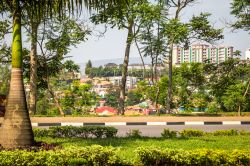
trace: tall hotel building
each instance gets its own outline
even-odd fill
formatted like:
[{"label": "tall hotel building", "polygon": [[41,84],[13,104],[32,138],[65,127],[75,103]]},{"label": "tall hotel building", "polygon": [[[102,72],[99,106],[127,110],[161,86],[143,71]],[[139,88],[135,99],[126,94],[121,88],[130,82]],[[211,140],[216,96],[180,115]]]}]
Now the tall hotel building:
[{"label": "tall hotel building", "polygon": [[218,63],[216,64],[223,62],[229,58],[233,58],[233,47],[229,46],[229,47],[224,46],[220,46],[216,47],[203,44],[195,44],[197,45],[193,45],[187,49],[185,49],[181,47],[176,46],[173,50],[173,64],[176,65],[186,62],[187,63],[195,62],[204,63]]}]

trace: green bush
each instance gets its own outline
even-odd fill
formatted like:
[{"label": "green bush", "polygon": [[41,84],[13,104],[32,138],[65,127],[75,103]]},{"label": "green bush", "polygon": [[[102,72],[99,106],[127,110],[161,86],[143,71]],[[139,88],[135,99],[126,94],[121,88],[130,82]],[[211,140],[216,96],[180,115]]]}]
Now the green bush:
[{"label": "green bush", "polygon": [[130,130],[130,131],[126,133],[126,136],[132,138],[141,138],[142,137],[141,133],[142,134],[140,130],[136,129],[132,129],[134,130]]},{"label": "green bush", "polygon": [[65,150],[50,151],[46,151],[30,152],[22,150],[8,151],[0,151],[0,166],[10,166],[14,165],[25,166],[57,166],[59,165],[64,166],[84,165],[107,166],[112,166],[119,165],[123,166],[128,165],[133,165],[123,160],[117,156],[118,150],[113,148],[108,147],[96,146],[90,146],[92,147],[80,148],[73,148]]},{"label": "green bush", "polygon": [[179,131],[180,136],[185,138],[190,137],[200,137],[205,135],[205,132],[200,130],[190,129],[186,129],[182,130],[180,133]]},{"label": "green bush", "polygon": [[239,132],[238,131],[234,129],[229,129],[231,130],[222,130],[214,131],[212,134],[215,136],[232,136],[239,135]]},{"label": "green bush", "polygon": [[188,166],[194,166],[192,165],[199,166],[199,165],[206,166],[216,165],[233,166],[246,166],[250,165],[250,155],[249,151],[245,151],[233,150],[235,151],[229,153],[225,151],[219,150],[205,150],[207,149],[195,150],[190,151],[180,150],[166,149],[162,150],[150,148],[140,148],[136,150],[137,156],[139,157],[139,161],[144,165],[149,166],[163,165]]},{"label": "green bush", "polygon": [[35,137],[47,137],[51,134],[49,134],[50,130],[45,129],[33,128],[33,132]]},{"label": "green bush", "polygon": [[161,134],[162,137],[165,138],[176,138],[177,136],[177,131],[172,131],[169,129],[164,129],[162,133]]},{"label": "green bush", "polygon": [[63,138],[89,138],[93,137],[100,138],[106,138],[115,137],[117,133],[118,130],[117,129],[113,127],[101,126],[84,126],[80,127],[68,126],[65,126],[61,127],[51,127],[48,129],[33,129],[35,137],[44,137]]},{"label": "green bush", "polygon": [[240,130],[239,133],[241,135],[250,135],[250,132],[248,132],[244,130]]}]

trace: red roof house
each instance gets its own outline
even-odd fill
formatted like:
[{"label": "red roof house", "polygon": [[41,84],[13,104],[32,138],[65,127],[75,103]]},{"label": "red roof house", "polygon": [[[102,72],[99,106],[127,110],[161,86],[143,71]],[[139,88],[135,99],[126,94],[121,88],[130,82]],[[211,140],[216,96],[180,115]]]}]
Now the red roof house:
[{"label": "red roof house", "polygon": [[95,112],[99,115],[116,115],[118,112],[118,110],[114,108],[107,106],[102,106],[104,107],[100,107],[95,110]]}]

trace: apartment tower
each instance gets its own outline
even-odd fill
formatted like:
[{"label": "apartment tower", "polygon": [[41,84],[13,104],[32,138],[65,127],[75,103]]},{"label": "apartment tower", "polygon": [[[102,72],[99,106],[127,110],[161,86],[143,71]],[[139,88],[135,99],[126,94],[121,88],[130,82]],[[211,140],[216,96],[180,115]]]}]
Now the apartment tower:
[{"label": "apartment tower", "polygon": [[190,63],[194,62],[205,63],[214,63],[218,64],[225,61],[229,58],[233,58],[233,47],[229,46],[220,46],[214,47],[216,46],[211,46],[203,44],[195,44],[186,49],[182,47],[175,46],[173,50],[173,64],[176,65],[183,63]]}]

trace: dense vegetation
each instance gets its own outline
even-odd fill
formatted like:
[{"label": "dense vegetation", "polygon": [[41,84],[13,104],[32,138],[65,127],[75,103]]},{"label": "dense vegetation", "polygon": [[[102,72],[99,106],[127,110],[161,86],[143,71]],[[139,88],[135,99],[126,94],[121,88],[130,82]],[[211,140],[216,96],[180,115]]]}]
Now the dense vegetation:
[{"label": "dense vegetation", "polygon": [[[71,47],[85,41],[91,32],[79,16],[83,13],[83,9],[94,11],[88,20],[95,24],[107,24],[112,28],[116,27],[120,30],[126,30],[127,34],[125,43],[124,58],[121,72],[122,77],[119,92],[119,113],[124,115],[127,96],[135,98],[139,97],[138,101],[149,99],[157,106],[158,102],[170,113],[174,108],[182,107],[186,110],[207,109],[212,112],[223,111],[234,111],[238,110],[238,114],[249,109],[249,89],[250,84],[249,75],[249,65],[243,64],[230,60],[221,65],[211,66],[211,70],[205,70],[203,65],[198,64],[184,65],[179,69],[173,70],[172,54],[174,45],[187,47],[194,41],[213,43],[223,38],[222,29],[214,29],[209,20],[210,13],[201,13],[188,20],[182,20],[180,16],[187,7],[196,3],[196,0],[178,0],[164,1],[160,0],[155,3],[147,0],[114,0],[104,1],[94,0],[75,1],[64,0],[56,1],[2,0],[0,4],[1,19],[0,24],[0,52],[1,74],[4,74],[4,81],[1,81],[0,93],[8,96],[5,117],[0,132],[1,143],[5,148],[12,147],[25,146],[35,144],[29,115],[29,111],[33,114],[57,114],[64,115],[68,112],[78,114],[84,114],[96,103],[97,97],[90,89],[91,85],[77,86],[72,88],[70,84],[74,79],[74,72],[79,72],[79,67],[70,61],[64,62]],[[150,57],[153,70],[151,72],[152,84],[140,83],[145,85],[136,91],[142,94],[136,95],[127,95],[126,82],[131,47],[134,42],[137,46],[142,62],[145,55]],[[234,0],[231,5],[232,9],[231,13],[236,16],[237,20],[231,27],[249,31],[249,2],[243,2],[239,0]],[[158,75],[156,67],[159,63],[165,63],[168,71],[168,76],[163,78],[158,82]],[[22,38],[26,34],[31,49],[22,48]],[[9,33],[13,33],[11,45],[7,45],[4,40]],[[27,97],[25,91],[25,83],[30,89]],[[143,77],[147,75],[144,68]],[[22,33],[23,26],[26,33]],[[137,104],[132,102],[130,98],[130,104]],[[66,86],[60,87],[60,83]],[[63,77],[69,74],[67,78]],[[147,94],[150,90],[151,94]]]},{"label": "dense vegetation", "polygon": [[[36,140],[58,145],[61,149],[49,152],[26,152],[22,151],[10,152],[6,152],[2,151],[0,156],[3,155],[9,155],[8,159],[1,160],[3,163],[10,162],[19,162],[26,160],[33,164],[35,161],[39,163],[45,160],[48,160],[44,164],[53,162],[65,165],[69,164],[70,165],[87,163],[91,165],[95,163],[97,165],[114,165],[118,163],[122,165],[165,165],[163,164],[172,165],[249,165],[250,160],[249,143],[249,132],[232,130],[227,130],[217,131],[210,133],[206,133],[199,130],[195,130],[187,129],[179,132],[178,136],[170,137],[165,133],[174,132],[166,128],[162,133],[163,137],[159,138],[153,138],[138,136],[138,132],[136,131],[128,133],[126,138],[84,138],[60,138],[52,137],[49,135],[36,135]],[[65,127],[59,127],[63,130],[68,131],[69,128]],[[17,154],[15,153],[19,153],[18,160],[13,161]],[[70,127],[72,132],[78,127]],[[77,156],[78,158],[72,159],[73,156]],[[50,155],[50,159],[46,158]]]}]

